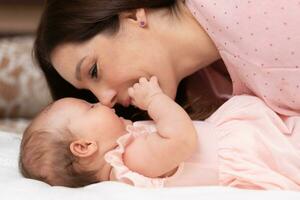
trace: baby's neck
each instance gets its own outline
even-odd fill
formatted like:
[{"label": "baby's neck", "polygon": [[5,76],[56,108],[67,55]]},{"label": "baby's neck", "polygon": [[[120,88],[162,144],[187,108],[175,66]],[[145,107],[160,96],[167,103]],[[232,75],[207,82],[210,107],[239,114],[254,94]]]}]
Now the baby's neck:
[{"label": "baby's neck", "polygon": [[106,181],[110,180],[111,172],[112,168],[110,164],[109,164],[104,160],[103,156],[99,155],[99,153],[96,154],[98,155],[94,155],[88,158],[82,159],[80,160],[79,165],[81,169],[79,170],[88,171],[94,171],[98,181]]},{"label": "baby's neck", "polygon": [[105,162],[104,165],[102,165],[101,169],[100,169],[98,174],[96,175],[98,176],[100,181],[108,181],[112,180],[114,176],[113,173],[112,166],[104,161]]}]

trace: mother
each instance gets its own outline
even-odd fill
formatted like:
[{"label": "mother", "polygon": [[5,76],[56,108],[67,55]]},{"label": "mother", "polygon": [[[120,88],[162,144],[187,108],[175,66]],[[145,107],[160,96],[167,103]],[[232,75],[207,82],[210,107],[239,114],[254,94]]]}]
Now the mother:
[{"label": "mother", "polygon": [[[113,106],[118,103],[126,107],[131,103],[126,90],[131,86],[142,76],[146,77],[157,76],[163,91],[171,97],[175,98],[178,85],[182,79],[201,70],[205,75],[210,86],[218,97],[226,97],[228,93],[239,94],[249,94],[258,96],[262,99],[275,111],[282,115],[292,116],[300,114],[300,22],[299,1],[293,0],[289,1],[281,0],[276,1],[266,0],[262,2],[258,0],[247,1],[175,0],[71,0],[67,1],[55,0],[48,0],[37,33],[37,38],[35,44],[35,55],[46,77],[54,98],[60,98],[66,96],[84,97],[86,99],[90,97],[86,91],[91,91],[104,105]],[[219,59],[223,60],[230,75],[232,83],[210,67],[204,68]]]}]

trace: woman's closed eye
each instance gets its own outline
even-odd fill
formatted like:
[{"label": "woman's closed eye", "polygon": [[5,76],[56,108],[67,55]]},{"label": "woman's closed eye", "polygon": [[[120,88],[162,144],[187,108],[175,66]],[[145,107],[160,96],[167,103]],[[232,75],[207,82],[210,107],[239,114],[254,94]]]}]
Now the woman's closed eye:
[{"label": "woman's closed eye", "polygon": [[98,77],[98,67],[96,62],[90,69],[89,72],[89,76],[93,79],[97,79]]}]

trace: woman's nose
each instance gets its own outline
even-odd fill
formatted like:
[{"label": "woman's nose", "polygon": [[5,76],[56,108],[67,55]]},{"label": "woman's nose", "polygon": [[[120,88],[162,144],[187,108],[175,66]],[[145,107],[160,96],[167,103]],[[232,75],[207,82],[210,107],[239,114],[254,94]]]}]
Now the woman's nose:
[{"label": "woman's nose", "polygon": [[117,100],[117,92],[115,90],[109,89],[105,89],[107,90],[97,91],[93,93],[97,96],[97,97],[100,102],[104,105],[109,107],[113,107],[116,104]]}]

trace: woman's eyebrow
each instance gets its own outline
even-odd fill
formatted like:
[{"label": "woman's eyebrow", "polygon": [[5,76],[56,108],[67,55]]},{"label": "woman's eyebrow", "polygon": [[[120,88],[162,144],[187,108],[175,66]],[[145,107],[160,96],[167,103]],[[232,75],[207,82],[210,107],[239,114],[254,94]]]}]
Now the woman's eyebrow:
[{"label": "woman's eyebrow", "polygon": [[76,67],[75,78],[79,81],[81,81],[81,70],[82,64],[86,57],[87,56],[83,57],[77,64]]}]

